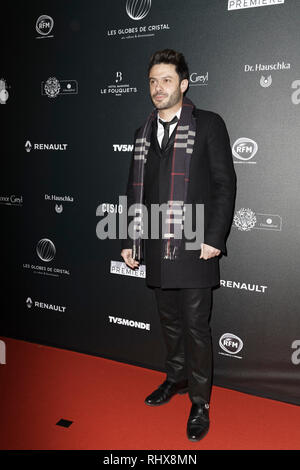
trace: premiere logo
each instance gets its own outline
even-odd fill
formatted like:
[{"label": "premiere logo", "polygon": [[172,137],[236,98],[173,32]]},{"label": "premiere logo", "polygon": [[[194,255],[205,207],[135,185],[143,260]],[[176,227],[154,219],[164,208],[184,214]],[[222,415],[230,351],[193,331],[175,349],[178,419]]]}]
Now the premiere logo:
[{"label": "premiere logo", "polygon": [[285,0],[228,0],[228,10],[235,10],[242,9],[259,7],[268,6],[273,6],[281,4],[284,4]]}]

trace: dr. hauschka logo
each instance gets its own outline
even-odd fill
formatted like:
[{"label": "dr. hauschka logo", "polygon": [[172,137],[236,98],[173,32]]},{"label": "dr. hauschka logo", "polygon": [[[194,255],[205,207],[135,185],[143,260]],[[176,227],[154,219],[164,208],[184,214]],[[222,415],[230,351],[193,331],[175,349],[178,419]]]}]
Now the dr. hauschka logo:
[{"label": "dr. hauschka logo", "polygon": [[271,75],[267,76],[269,77],[261,76],[260,81],[260,85],[264,88],[270,87],[272,83],[272,77]]},{"label": "dr. hauschka logo", "polygon": [[151,0],[127,0],[126,3],[126,11],[129,17],[134,20],[140,20],[146,17],[149,12],[151,8]]},{"label": "dr. hauschka logo", "polygon": [[219,341],[219,345],[224,352],[219,352],[219,354],[230,356],[240,359],[243,357],[236,355],[242,350],[243,346],[243,341],[237,336],[231,333],[226,333],[221,336]]},{"label": "dr. hauschka logo", "polygon": [[[261,63],[249,64],[244,64],[244,73],[259,73],[260,75],[258,79],[259,84],[263,88],[268,88],[272,85],[273,81],[272,74],[271,76],[270,72],[274,72],[276,73],[282,71],[291,70],[291,63],[287,62],[283,60],[278,60],[277,62],[266,64]],[[266,72],[266,74],[261,74],[261,72]]]},{"label": "dr. hauschka logo", "polygon": [[0,196],[0,204],[3,204],[13,206],[22,206],[23,204],[23,196],[9,195],[5,195],[7,196]]},{"label": "dr. hauschka logo", "polygon": [[274,71],[281,71],[290,70],[291,68],[291,63],[283,61],[278,61],[274,63],[268,64],[257,63],[253,64],[245,64],[244,67],[244,72],[253,72]]},{"label": "dr. hauschka logo", "polygon": [[207,74],[199,74],[196,72],[194,72],[190,74],[190,77],[189,82],[190,86],[204,86],[208,85],[208,72],[205,73]]},{"label": "dr. hauschka logo", "polygon": [[129,85],[129,83],[125,81],[123,83],[123,73],[119,71],[115,73],[115,83],[109,85],[105,88],[100,89],[101,94],[118,96],[119,97],[125,94],[135,93],[139,90],[134,86],[133,87]]},{"label": "dr. hauschka logo", "polygon": [[8,86],[6,80],[3,78],[1,78],[0,81],[0,104],[6,104],[7,101],[9,97],[8,88]]},{"label": "dr. hauschka logo", "polygon": [[56,253],[56,249],[54,243],[49,239],[45,238],[40,240],[37,244],[36,251],[40,259],[45,262],[49,262],[53,260],[55,256]]},{"label": "dr. hauschka logo", "polygon": [[6,345],[4,341],[2,340],[0,340],[0,364],[6,364]]},{"label": "dr. hauschka logo", "polygon": [[260,229],[280,231],[282,230],[282,219],[280,215],[274,214],[268,214],[256,213],[249,208],[242,208],[237,210],[234,216],[233,222],[233,226],[237,228],[241,231],[249,231],[252,229]]},{"label": "dr. hauschka logo", "polygon": [[235,10],[242,9],[259,7],[268,6],[273,6],[277,5],[284,4],[285,0],[228,0],[228,10]]},{"label": "dr. hauschka logo", "polygon": [[66,306],[57,305],[45,302],[43,302],[35,300],[33,301],[29,296],[26,300],[26,304],[27,308],[31,309],[32,307],[42,309],[50,310],[62,313],[65,313],[66,311]]},{"label": "dr. hauschka logo", "polygon": [[68,143],[36,143],[32,144],[28,139],[25,144],[25,149],[27,153],[31,152],[32,150],[41,151],[47,150],[54,151],[66,151],[68,147]]},{"label": "dr. hauschka logo", "polygon": [[49,98],[55,98],[59,95],[67,95],[78,94],[78,83],[75,79],[67,80],[59,80],[55,77],[49,77],[46,81],[41,83],[41,94],[46,96]]},{"label": "dr. hauschka logo", "polygon": [[295,365],[299,365],[300,363],[300,340],[294,340],[291,346],[291,348],[295,350],[292,354],[291,358],[291,362]]},{"label": "dr. hauschka logo", "polygon": [[253,159],[253,158],[256,154],[258,150],[258,144],[253,140],[249,138],[245,137],[242,137],[237,139],[234,143],[232,147],[232,152],[234,156],[237,160],[234,161],[234,163],[249,163],[256,164],[256,161],[251,160]]},{"label": "dr. hauschka logo", "polygon": [[48,202],[55,202],[55,206],[54,206],[56,213],[61,214],[63,211],[63,204],[61,203],[70,203],[74,202],[74,198],[71,196],[66,196],[68,195],[62,196],[58,196],[53,194],[49,195],[50,194],[45,194],[44,196],[44,200]]},{"label": "dr. hauschka logo", "polygon": [[54,21],[52,17],[48,15],[42,15],[37,19],[36,24],[36,29],[37,33],[41,36],[36,37],[39,39],[47,37],[48,38],[53,38],[54,36],[50,34],[52,30],[54,25]]}]

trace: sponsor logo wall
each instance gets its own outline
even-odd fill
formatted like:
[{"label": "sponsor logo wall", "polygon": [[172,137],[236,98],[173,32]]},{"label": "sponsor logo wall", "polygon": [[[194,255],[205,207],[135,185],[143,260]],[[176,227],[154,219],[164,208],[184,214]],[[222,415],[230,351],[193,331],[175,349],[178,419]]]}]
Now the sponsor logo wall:
[{"label": "sponsor logo wall", "polygon": [[[149,56],[156,50],[168,47],[184,51],[190,70],[188,95],[198,107],[220,113],[228,129],[238,185],[230,235],[227,243],[228,255],[221,258],[221,285],[214,290],[214,304],[211,322],[214,347],[215,384],[299,405],[300,374],[299,272],[297,258],[299,251],[299,149],[300,69],[298,36],[300,9],[299,0],[191,0],[184,5],[178,0],[118,0],[90,1],[88,11],[78,1],[71,10],[61,8],[61,1],[53,0],[50,11],[39,11],[26,3],[26,18],[32,19],[29,25],[9,5],[6,26],[0,33],[3,44],[11,42],[23,53],[17,57],[5,47],[0,73],[0,102],[3,119],[0,209],[3,225],[2,231],[4,290],[12,294],[5,296],[1,329],[3,335],[67,348],[164,371],[165,352],[154,294],[145,284],[147,266],[143,263],[134,272],[126,265],[120,255],[127,203],[124,199],[135,131],[144,121],[152,106],[148,93],[147,69]],[[0,343],[0,364],[5,364],[5,341]],[[12,37],[12,30],[20,32]]]}]

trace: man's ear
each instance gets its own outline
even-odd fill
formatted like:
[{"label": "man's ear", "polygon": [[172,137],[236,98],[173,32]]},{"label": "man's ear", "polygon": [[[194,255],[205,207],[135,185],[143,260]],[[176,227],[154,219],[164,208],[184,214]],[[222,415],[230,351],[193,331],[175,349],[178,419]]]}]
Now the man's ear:
[{"label": "man's ear", "polygon": [[190,82],[186,79],[184,79],[181,81],[180,88],[182,93],[183,93],[187,90],[189,83]]}]

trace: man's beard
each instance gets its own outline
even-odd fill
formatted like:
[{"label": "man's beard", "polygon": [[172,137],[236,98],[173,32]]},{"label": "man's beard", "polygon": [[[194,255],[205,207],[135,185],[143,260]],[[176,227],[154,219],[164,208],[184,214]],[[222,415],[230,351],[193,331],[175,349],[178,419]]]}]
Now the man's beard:
[{"label": "man's beard", "polygon": [[[181,96],[180,87],[178,87],[169,97],[168,101],[159,102],[155,102],[151,96],[151,98],[154,105],[157,109],[162,110],[171,108],[179,102],[180,102]],[[159,95],[159,93],[156,93],[156,95]]]}]

